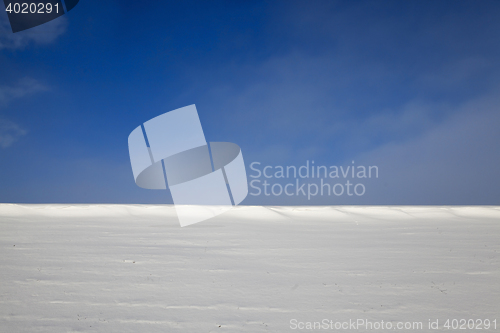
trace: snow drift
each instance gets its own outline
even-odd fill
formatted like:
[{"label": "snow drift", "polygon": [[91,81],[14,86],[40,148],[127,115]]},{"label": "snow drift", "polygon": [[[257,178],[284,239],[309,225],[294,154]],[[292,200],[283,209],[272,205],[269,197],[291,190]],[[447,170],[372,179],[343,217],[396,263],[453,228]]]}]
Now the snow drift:
[{"label": "snow drift", "polygon": [[[362,206],[318,207],[262,207],[240,206],[208,221],[184,228],[179,227],[174,207],[165,205],[25,205],[1,204],[0,212],[0,332],[69,332],[84,331],[107,332],[287,332],[292,330],[291,322],[319,322],[326,319],[338,322],[361,319],[390,322],[422,322],[425,332],[429,321],[438,321],[441,328],[447,319],[496,319],[499,325],[500,301],[500,207],[374,207]],[[194,215],[199,207],[192,207]]]}]

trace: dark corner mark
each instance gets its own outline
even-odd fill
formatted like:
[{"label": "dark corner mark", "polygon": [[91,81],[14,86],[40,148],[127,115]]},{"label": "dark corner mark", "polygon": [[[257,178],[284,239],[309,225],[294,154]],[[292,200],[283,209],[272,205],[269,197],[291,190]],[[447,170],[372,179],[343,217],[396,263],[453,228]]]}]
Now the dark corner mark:
[{"label": "dark corner mark", "polygon": [[4,0],[5,7],[13,33],[19,32],[25,30],[41,25],[57,18],[63,15],[72,9],[78,4],[79,0],[39,0],[35,2],[34,1]]}]

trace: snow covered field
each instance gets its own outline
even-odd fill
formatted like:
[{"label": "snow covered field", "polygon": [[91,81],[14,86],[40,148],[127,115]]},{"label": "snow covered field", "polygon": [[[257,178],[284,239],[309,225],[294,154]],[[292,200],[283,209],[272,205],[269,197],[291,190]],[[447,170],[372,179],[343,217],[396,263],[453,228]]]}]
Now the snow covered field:
[{"label": "snow covered field", "polygon": [[[363,320],[375,322],[423,322],[423,329],[410,331],[428,332],[428,320],[439,320],[440,330],[447,319],[497,319],[497,329],[488,331],[500,331],[500,207],[370,207],[366,206],[278,207],[239,206],[211,220],[183,228],[179,227],[173,205],[24,205],[2,204],[0,208],[0,332],[281,332],[298,331],[292,323],[320,322],[324,319],[340,322]],[[364,326],[351,331],[366,332]]]}]

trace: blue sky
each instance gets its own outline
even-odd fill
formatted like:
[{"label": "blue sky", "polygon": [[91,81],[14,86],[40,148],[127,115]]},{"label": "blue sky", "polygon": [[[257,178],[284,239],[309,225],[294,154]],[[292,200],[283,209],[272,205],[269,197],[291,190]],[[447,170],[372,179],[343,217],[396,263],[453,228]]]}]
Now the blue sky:
[{"label": "blue sky", "polygon": [[172,203],[169,192],[139,189],[134,183],[128,154],[127,137],[136,126],[164,112],[196,103],[207,141],[231,141],[241,146],[246,165],[258,160],[263,165],[302,165],[313,159],[317,165],[378,165],[380,178],[366,181],[366,194],[361,197],[318,196],[310,200],[300,197],[248,196],[244,204],[500,204],[499,150],[500,124],[500,1],[251,1],[213,2],[201,1],[161,1],[144,4],[136,2],[83,0],[68,14],[42,26],[12,35],[5,12],[0,13],[0,202],[39,203]]}]

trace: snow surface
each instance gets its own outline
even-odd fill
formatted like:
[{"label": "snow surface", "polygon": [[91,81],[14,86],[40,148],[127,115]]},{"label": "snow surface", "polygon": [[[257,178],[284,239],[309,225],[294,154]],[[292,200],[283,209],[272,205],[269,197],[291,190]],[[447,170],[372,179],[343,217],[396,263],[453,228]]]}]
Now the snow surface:
[{"label": "snow surface", "polygon": [[376,321],[421,321],[426,332],[429,319],[439,319],[441,327],[446,319],[496,319],[500,325],[500,207],[374,207],[362,206],[270,207],[240,206],[210,220],[184,228],[179,227],[174,207],[165,205],[28,205],[0,204],[0,332],[290,332],[290,320],[310,322],[326,319],[340,322],[361,319]]}]

